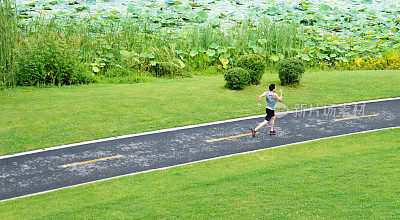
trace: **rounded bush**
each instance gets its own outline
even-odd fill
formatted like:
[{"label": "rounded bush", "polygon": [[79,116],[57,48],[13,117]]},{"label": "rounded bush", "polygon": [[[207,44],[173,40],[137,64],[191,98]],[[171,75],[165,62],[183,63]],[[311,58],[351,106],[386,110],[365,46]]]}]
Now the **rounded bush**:
[{"label": "rounded bush", "polygon": [[226,71],[225,75],[224,75],[226,83],[226,87],[230,89],[237,90],[241,90],[243,89],[250,84],[250,75],[248,70],[238,67],[236,67]]},{"label": "rounded bush", "polygon": [[249,71],[251,80],[250,79],[250,84],[256,85],[260,84],[260,82],[264,72],[266,66],[265,61],[263,57],[257,54],[249,54],[247,55],[243,55],[238,58],[237,63],[237,67],[243,68]]},{"label": "rounded bush", "polygon": [[304,63],[299,60],[293,58],[289,58],[280,62],[277,67],[278,72],[280,81],[282,85],[291,85],[298,84],[300,81],[302,75],[304,74],[305,70]]}]

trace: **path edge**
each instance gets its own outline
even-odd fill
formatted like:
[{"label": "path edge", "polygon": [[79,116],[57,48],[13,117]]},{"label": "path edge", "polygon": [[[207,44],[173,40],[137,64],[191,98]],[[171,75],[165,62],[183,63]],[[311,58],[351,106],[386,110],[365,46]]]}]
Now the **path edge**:
[{"label": "path edge", "polygon": [[[187,129],[206,126],[212,125],[232,122],[245,120],[257,118],[265,117],[265,113],[261,115],[257,115],[244,117],[225,120],[198,124],[191,125],[171,128],[145,132],[130,134],[112,137],[92,140],[74,143],[63,145],[28,151],[7,155],[0,156],[0,160],[15,157],[32,154],[60,149],[72,147],[94,143],[109,141],[127,138],[146,135],[153,134],[162,133],[172,131]],[[320,109],[329,108],[347,105],[368,103],[379,102],[387,101],[400,100],[400,97],[395,97],[391,98],[386,98],[370,100],[351,102],[347,103],[335,104],[330,105],[305,109],[280,112],[274,113],[277,115],[287,114],[305,111],[308,111]]]},{"label": "path edge", "polygon": [[185,163],[164,167],[137,172],[106,178],[97,180],[69,186],[44,191],[17,197],[7,199],[3,200],[0,200],[0,203],[3,202],[19,199],[33,196],[47,193],[63,189],[86,185],[88,184],[106,181],[128,176],[131,176],[155,171],[164,170],[176,167],[193,164],[208,161],[226,158],[238,155],[248,154],[257,152],[267,150],[284,147],[288,146],[301,144],[315,141],[346,136],[371,132],[385,130],[396,129],[400,128],[400,126],[396,126],[394,127],[390,127],[370,130],[351,133],[333,136],[303,141],[282,145],[266,148],[243,152],[232,154],[211,158],[196,161]]}]

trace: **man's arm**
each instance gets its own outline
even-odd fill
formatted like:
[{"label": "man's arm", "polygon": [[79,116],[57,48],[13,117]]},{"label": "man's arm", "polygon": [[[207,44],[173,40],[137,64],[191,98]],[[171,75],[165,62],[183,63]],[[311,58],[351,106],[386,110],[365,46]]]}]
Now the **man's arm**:
[{"label": "man's arm", "polygon": [[282,89],[278,90],[280,91],[280,97],[276,94],[274,95],[275,99],[276,99],[281,102],[283,101],[282,93]]},{"label": "man's arm", "polygon": [[259,96],[259,100],[258,107],[261,107],[261,103],[260,103],[262,98],[266,96],[267,92],[264,92],[263,94]]}]

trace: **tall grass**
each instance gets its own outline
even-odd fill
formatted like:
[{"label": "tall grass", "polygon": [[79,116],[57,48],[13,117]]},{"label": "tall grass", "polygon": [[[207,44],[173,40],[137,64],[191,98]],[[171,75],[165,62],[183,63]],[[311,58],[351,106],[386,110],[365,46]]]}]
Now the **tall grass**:
[{"label": "tall grass", "polygon": [[[196,49],[197,50],[206,50],[210,48],[212,44],[216,44],[221,49],[227,49],[228,57],[234,62],[238,56],[250,53],[254,53],[262,55],[268,62],[269,66],[274,67],[274,63],[278,60],[287,57],[291,57],[296,55],[295,50],[300,41],[296,38],[297,30],[296,25],[288,23],[275,23],[267,20],[263,20],[255,24],[249,21],[244,22],[227,29],[215,29],[208,25],[192,28],[187,35],[188,36],[184,41],[188,42],[182,45],[188,45],[188,48],[184,48],[184,50]],[[272,57],[277,57],[277,59],[269,59]]]},{"label": "tall grass", "polygon": [[[22,26],[24,40],[30,38],[51,40],[50,36],[57,36],[80,53],[78,62],[84,64],[88,69],[92,68],[97,75],[107,75],[107,72],[118,68],[123,69],[124,74],[130,71],[134,74],[142,74],[143,71],[151,75],[160,76],[153,67],[158,64],[176,68],[185,73],[196,72],[207,70],[210,66],[219,67],[214,73],[222,69],[220,58],[229,59],[230,66],[234,66],[237,59],[240,55],[252,53],[261,54],[267,61],[272,56],[280,55],[281,58],[293,55],[293,50],[297,43],[296,36],[297,30],[295,24],[283,23],[274,23],[264,19],[256,24],[249,21],[244,22],[231,27],[221,28],[215,28],[210,24],[196,25],[180,28],[159,28],[154,24],[143,21],[122,18],[117,20],[92,16],[80,19],[62,18],[55,17],[51,19],[39,17],[29,21]],[[275,61],[270,61],[269,65],[273,66]],[[177,74],[188,76],[189,74]]]},{"label": "tall grass", "polygon": [[8,0],[0,0],[0,65],[1,83],[7,86],[15,85],[15,74],[13,66],[14,58],[16,51],[16,45],[19,39],[18,25],[15,7],[16,9],[15,2]]}]

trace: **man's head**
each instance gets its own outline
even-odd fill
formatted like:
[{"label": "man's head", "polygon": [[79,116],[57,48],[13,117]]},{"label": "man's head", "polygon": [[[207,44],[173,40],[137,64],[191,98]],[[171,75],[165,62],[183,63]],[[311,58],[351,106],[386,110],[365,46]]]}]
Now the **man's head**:
[{"label": "man's head", "polygon": [[272,93],[273,92],[275,91],[275,84],[270,84],[269,89]]}]

